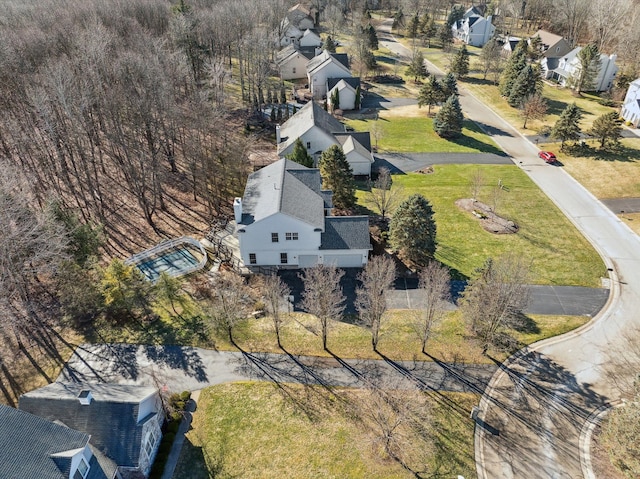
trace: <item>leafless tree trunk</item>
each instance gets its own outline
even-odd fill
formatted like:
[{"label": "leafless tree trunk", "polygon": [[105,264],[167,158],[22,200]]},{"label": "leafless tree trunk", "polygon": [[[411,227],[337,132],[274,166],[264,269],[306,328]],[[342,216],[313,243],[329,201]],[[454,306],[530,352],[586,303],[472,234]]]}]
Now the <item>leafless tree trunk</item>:
[{"label": "leafless tree trunk", "polygon": [[450,275],[448,269],[441,264],[435,261],[430,261],[420,274],[420,287],[422,291],[422,297],[424,301],[424,307],[416,312],[416,316],[415,329],[421,342],[422,353],[426,353],[426,347],[427,343],[431,337],[434,327],[440,323],[446,313],[446,309],[450,295]]},{"label": "leafless tree trunk", "polygon": [[291,292],[289,287],[276,275],[264,276],[263,293],[266,299],[267,308],[272,317],[278,346],[281,347],[280,329],[282,324],[282,303],[288,301],[288,297]]},{"label": "leafless tree trunk", "polygon": [[373,183],[366,197],[366,203],[380,214],[384,221],[390,212],[398,205],[403,194],[403,190],[400,186],[392,187],[392,178],[389,169],[385,168],[381,168],[378,173],[378,177]]},{"label": "leafless tree trunk", "polygon": [[317,317],[320,323],[323,349],[327,350],[327,340],[328,330],[332,321],[338,321],[341,317],[345,308],[345,298],[340,284],[340,280],[344,274],[343,270],[339,269],[332,265],[324,265],[320,264],[310,268],[305,269],[302,275],[300,276],[304,284],[304,290],[302,294],[302,307],[311,314]]},{"label": "leafless tree trunk", "polygon": [[215,293],[207,310],[211,326],[216,329],[224,330],[228,336],[229,341],[234,345],[233,330],[238,322],[247,318],[254,301],[253,295],[251,290],[244,282],[243,278],[233,273],[226,272],[220,274],[214,287]]},{"label": "leafless tree trunk", "polygon": [[477,200],[484,185],[485,179],[481,169],[477,167],[471,177],[470,183],[471,197],[475,203]]},{"label": "leafless tree trunk", "polygon": [[362,286],[356,290],[356,307],[358,311],[360,321],[371,329],[372,344],[373,352],[377,350],[382,319],[387,309],[387,304],[385,295],[387,290],[391,288],[396,277],[396,271],[394,262],[389,256],[378,256],[371,259],[367,264],[359,276]]}]

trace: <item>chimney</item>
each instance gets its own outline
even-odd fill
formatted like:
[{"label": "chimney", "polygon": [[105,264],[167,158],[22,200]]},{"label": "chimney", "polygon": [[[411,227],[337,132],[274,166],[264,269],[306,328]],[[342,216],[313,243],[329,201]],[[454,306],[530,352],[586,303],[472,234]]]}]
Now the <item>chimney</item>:
[{"label": "chimney", "polygon": [[236,224],[240,224],[242,220],[242,200],[240,197],[236,197],[234,200],[233,206],[234,210],[234,217]]},{"label": "chimney", "polygon": [[92,400],[92,396],[90,390],[83,390],[79,393],[78,398],[80,404],[85,405],[90,405],[90,404]]},{"label": "chimney", "polygon": [[276,141],[277,145],[281,143],[281,138],[280,125],[276,125],[275,129],[276,133]]}]

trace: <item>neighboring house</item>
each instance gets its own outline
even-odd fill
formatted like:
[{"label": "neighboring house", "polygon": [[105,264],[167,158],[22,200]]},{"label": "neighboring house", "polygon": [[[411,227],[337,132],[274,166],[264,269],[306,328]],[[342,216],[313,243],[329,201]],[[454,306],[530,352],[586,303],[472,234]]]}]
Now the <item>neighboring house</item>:
[{"label": "neighboring house", "polygon": [[[371,154],[370,132],[347,132],[343,124],[327,112],[315,102],[311,101],[302,108],[281,126],[276,126],[276,138],[278,155],[283,158],[292,153],[296,141],[299,137],[316,164],[322,152],[333,145],[341,145],[351,167],[354,175],[370,175],[373,158]],[[353,142],[348,142],[343,137],[351,137],[355,138]]]},{"label": "neighboring house", "polygon": [[[552,70],[546,71],[545,78],[553,79],[563,86],[568,86],[570,78],[577,74],[581,67],[578,54],[583,47],[576,47],[565,56],[558,61],[558,66]],[[584,90],[587,91],[597,91],[595,92],[608,91],[612,87],[614,79],[618,71],[618,68],[615,63],[616,55],[611,55],[601,54],[600,57],[601,64],[596,78],[592,87]]]},{"label": "neighboring house", "polygon": [[362,267],[367,263],[370,246],[368,216],[331,216],[331,191],[322,190],[319,170],[307,168],[289,160],[283,159],[251,174],[248,179],[243,197],[234,199],[235,233],[238,239],[241,259],[247,268],[258,271],[260,267],[273,267],[281,269],[293,269],[311,267],[317,264],[332,264],[338,267]]},{"label": "neighboring house", "polygon": [[493,16],[483,17],[474,6],[466,11],[462,19],[455,22],[452,26],[453,37],[458,39],[467,44],[478,47],[482,47],[494,35],[496,28],[491,22]]},{"label": "neighboring house", "polygon": [[132,473],[140,473],[148,475],[162,436],[161,428],[164,418],[161,400],[155,387],[98,383],[97,384],[65,383],[55,382],[51,384],[22,395],[19,404],[20,409],[48,420],[59,422],[71,428],[90,435],[92,444],[98,451],[116,464],[119,472],[125,476]]},{"label": "neighboring house", "polygon": [[313,58],[313,53],[309,54],[307,50],[296,49],[293,45],[289,45],[276,54],[276,61],[280,74],[282,80],[305,79],[307,75],[306,66],[310,59]]},{"label": "neighboring house", "polygon": [[371,167],[374,161],[374,158],[371,149],[370,132],[347,132],[333,134],[341,146],[348,162],[353,172],[353,176],[370,176],[371,172]]},{"label": "neighboring house", "polygon": [[325,50],[309,61],[306,67],[309,87],[314,99],[322,99],[326,94],[326,82],[328,78],[348,78],[352,76],[348,66],[348,58],[346,54],[332,54]]},{"label": "neighboring house", "polygon": [[322,45],[322,41],[319,35],[315,31],[308,29],[304,31],[302,37],[298,41],[299,47],[319,47]]},{"label": "neighboring house", "polygon": [[[568,41],[561,36],[549,32],[544,30],[538,30],[531,38],[538,36],[541,42],[541,50],[543,58],[561,58],[571,51],[572,49]],[[531,39],[529,39],[529,44],[531,44]]]},{"label": "neighboring house", "polygon": [[287,21],[302,31],[315,28],[315,21],[312,13],[309,9],[304,6],[300,4],[296,4],[289,9],[286,15]]},{"label": "neighboring house", "polygon": [[292,152],[296,139],[300,138],[302,142],[306,147],[309,154],[317,160],[322,151],[337,143],[333,134],[337,132],[346,132],[343,124],[327,112],[314,101],[310,101],[294,115],[281,126],[276,126],[276,132],[277,150],[280,157],[284,157]]},{"label": "neighboring house", "polygon": [[511,55],[520,41],[521,37],[507,36],[500,40],[503,44],[503,49],[502,54],[506,56]]},{"label": "neighboring house", "polygon": [[625,97],[621,111],[621,115],[624,120],[630,123],[637,129],[640,124],[640,78],[639,78],[630,83],[627,93]]},{"label": "neighboring house", "polygon": [[[351,77],[349,78],[328,78],[326,87],[327,93],[327,100],[331,110],[339,109],[344,110],[352,110],[356,109],[356,102],[357,92],[360,86],[360,77]],[[335,91],[338,91],[339,105],[333,105],[333,96]]]},{"label": "neighboring house", "polygon": [[104,458],[93,452],[89,434],[75,430],[20,410],[0,404],[0,478],[7,479],[113,479],[118,477],[114,465]]}]

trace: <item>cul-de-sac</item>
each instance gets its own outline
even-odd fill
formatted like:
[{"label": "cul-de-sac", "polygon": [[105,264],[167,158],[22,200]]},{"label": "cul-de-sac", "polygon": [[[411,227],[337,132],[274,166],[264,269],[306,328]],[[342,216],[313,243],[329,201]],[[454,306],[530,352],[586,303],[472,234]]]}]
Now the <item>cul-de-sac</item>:
[{"label": "cul-de-sac", "polygon": [[0,479],[636,479],[640,477],[640,5],[639,0],[306,0],[0,0]]}]

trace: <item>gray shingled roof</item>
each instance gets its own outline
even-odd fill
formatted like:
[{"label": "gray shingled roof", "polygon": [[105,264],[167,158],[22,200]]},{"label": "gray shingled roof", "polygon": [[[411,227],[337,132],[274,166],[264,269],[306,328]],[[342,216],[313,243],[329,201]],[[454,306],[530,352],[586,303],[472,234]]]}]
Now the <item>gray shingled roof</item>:
[{"label": "gray shingled roof", "polygon": [[343,124],[327,112],[314,101],[310,101],[280,127],[280,135],[282,139],[287,138],[277,146],[280,153],[285,150],[304,134],[314,126],[317,126],[328,134],[332,134],[338,132],[344,132],[345,128]]},{"label": "gray shingled roof", "polygon": [[344,143],[348,137],[352,137],[355,140],[361,145],[370,153],[371,151],[371,141],[370,132],[347,132],[343,133],[334,133],[334,135],[340,144],[344,144]]},{"label": "gray shingled roof", "polygon": [[280,212],[298,219],[316,228],[324,228],[324,206],[325,202],[320,190],[320,174],[318,169],[309,169],[292,161],[283,159],[265,167],[251,174],[248,178],[242,203],[243,214],[241,223],[237,227],[248,225]]},{"label": "gray shingled roof", "polygon": [[325,232],[321,234],[321,250],[348,249],[370,249],[369,222],[368,216],[335,216],[335,217],[325,217]]},{"label": "gray shingled roof", "polygon": [[323,52],[313,58],[307,63],[306,67],[307,73],[311,73],[317,69],[322,65],[328,62],[334,62],[340,65],[350,74],[349,69],[349,63],[347,54],[335,54],[329,53],[326,49]]},{"label": "gray shingled roof", "polygon": [[[20,409],[52,421],[59,421],[71,428],[90,434],[93,445],[119,466],[138,467],[143,425],[150,418],[145,418],[138,423],[139,402],[155,393],[155,388],[146,386],[103,384],[54,383],[21,396],[20,401]],[[82,390],[90,390],[94,400],[88,405],[82,405],[77,398]]]},{"label": "gray shingled roof", "polygon": [[[65,457],[51,457],[53,455],[86,447],[89,441],[89,435],[66,427],[25,412],[0,404],[0,477],[11,479],[68,479],[70,464],[70,460]],[[91,468],[90,479],[108,479],[94,457],[89,464]]]},{"label": "gray shingled roof", "polygon": [[355,90],[360,86],[361,82],[360,77],[351,77],[347,78],[327,78],[327,87],[329,91],[335,87],[335,85],[341,81],[343,81],[349,85]]}]

